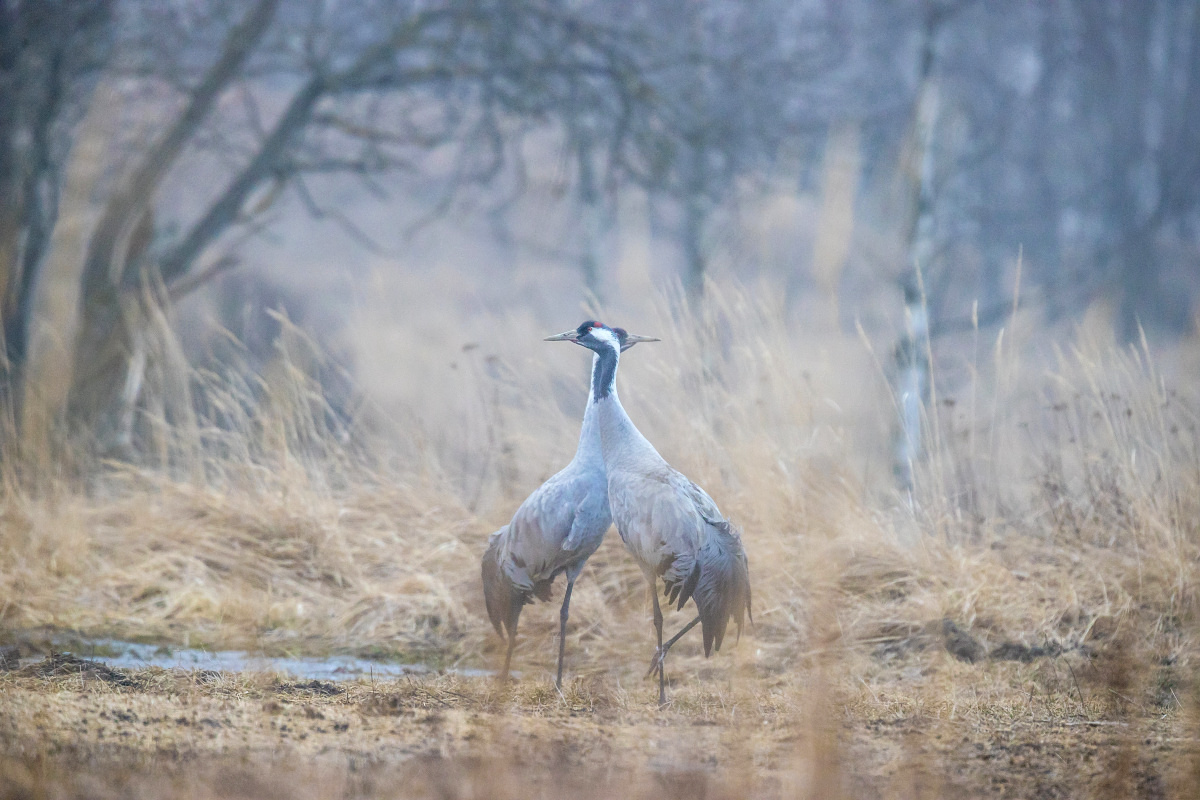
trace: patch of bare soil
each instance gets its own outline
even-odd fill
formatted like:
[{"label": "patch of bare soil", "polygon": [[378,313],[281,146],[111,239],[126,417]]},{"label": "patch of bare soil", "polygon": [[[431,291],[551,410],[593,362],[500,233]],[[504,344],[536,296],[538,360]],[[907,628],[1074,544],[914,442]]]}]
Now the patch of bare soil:
[{"label": "patch of bare soil", "polygon": [[77,677],[82,681],[98,681],[115,686],[133,687],[135,683],[126,673],[112,668],[98,661],[81,658],[71,653],[57,652],[51,654],[41,661],[18,670],[20,676],[43,678],[66,677]]},{"label": "patch of bare soil", "polygon": [[[541,674],[503,686],[490,679],[440,675],[383,682],[285,681],[269,675],[140,670],[127,674],[63,654],[0,675],[0,797],[474,797],[699,797],[1193,797],[1200,766],[1196,721],[1187,710],[1103,700],[1099,686],[1112,684],[1111,675],[1070,688],[1066,674],[1052,678],[1049,665],[1021,663],[968,664],[942,653],[889,666],[898,681],[860,681],[858,689],[818,665],[796,674],[770,674],[690,663],[678,673],[670,708],[653,706],[653,687],[624,675],[574,678],[560,695]],[[976,703],[966,701],[974,684]]]}]

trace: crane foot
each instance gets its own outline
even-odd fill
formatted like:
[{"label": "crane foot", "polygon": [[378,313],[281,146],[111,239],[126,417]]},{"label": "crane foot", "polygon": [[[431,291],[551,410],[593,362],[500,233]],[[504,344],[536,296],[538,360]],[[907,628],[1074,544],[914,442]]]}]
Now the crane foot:
[{"label": "crane foot", "polygon": [[661,673],[663,669],[664,660],[666,652],[665,648],[658,648],[652,659],[650,667],[645,677],[649,678],[653,676],[657,673]]}]

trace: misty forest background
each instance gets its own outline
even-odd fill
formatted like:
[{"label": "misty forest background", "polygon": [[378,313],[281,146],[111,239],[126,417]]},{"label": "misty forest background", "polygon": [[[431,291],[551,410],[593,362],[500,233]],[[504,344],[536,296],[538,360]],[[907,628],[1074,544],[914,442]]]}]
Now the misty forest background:
[{"label": "misty forest background", "polygon": [[[1153,349],[1167,373],[1193,370],[1200,255],[1200,8],[1188,0],[908,1],[829,0],[573,2],[546,0],[0,0],[0,315],[3,321],[4,474],[11,482],[82,473],[98,459],[179,467],[183,445],[163,432],[189,426],[201,432],[186,447],[222,448],[221,435],[284,374],[302,376],[315,433],[286,432],[314,449],[388,429],[403,444],[381,458],[409,462],[436,457],[469,507],[481,504],[483,481],[518,496],[570,452],[572,435],[537,457],[504,422],[504,408],[532,390],[514,358],[557,358],[572,380],[556,386],[566,417],[579,412],[579,364],[536,340],[593,314],[646,335],[682,335],[660,327],[702,317],[717,331],[704,347],[737,354],[736,330],[722,323],[740,299],[778,312],[788,334],[776,344],[871,367],[889,399],[846,423],[870,419],[880,482],[910,491],[934,413],[992,368],[989,346],[1019,327],[1030,358],[1050,357],[1085,325],[1137,350]],[[867,401],[855,377],[829,405]]]}]

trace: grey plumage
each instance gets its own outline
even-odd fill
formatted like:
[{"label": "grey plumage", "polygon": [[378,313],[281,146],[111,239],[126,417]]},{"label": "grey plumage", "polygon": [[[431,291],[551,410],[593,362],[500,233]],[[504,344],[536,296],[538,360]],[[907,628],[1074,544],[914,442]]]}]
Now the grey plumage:
[{"label": "grey plumage", "polygon": [[[662,659],[671,645],[697,622],[702,625],[705,655],[720,649],[731,617],[740,632],[745,618],[751,616],[751,593],[747,560],[740,536],[706,492],[670,466],[630,420],[617,397],[615,381],[620,349],[627,337],[622,330],[584,326],[550,339],[574,341],[596,352],[592,394],[607,477],[609,503],[618,531],[654,591],[654,618],[659,646],[651,670],[660,672],[660,702],[666,702]],[[662,616],[655,584],[660,577],[664,582],[664,598],[680,610],[690,598],[696,603],[699,616],[665,646],[662,640]]]},{"label": "grey plumage", "polygon": [[702,623],[703,642],[705,655],[721,649],[730,616],[734,619],[739,640],[746,615],[752,622],[751,597],[747,558],[739,534],[727,520],[714,527],[700,551],[700,577],[693,595]]},{"label": "grey plumage", "polygon": [[612,521],[608,500],[606,475],[601,450],[595,404],[589,394],[576,454],[569,464],[530,494],[517,510],[510,522],[491,535],[480,567],[488,616],[498,634],[508,639],[508,648],[502,674],[507,675],[515,643],[519,618],[523,607],[536,599],[549,601],[556,576],[566,573],[567,585],[560,613],[560,638],[556,684],[561,688],[566,628],[573,585],[588,559],[600,545]]}]

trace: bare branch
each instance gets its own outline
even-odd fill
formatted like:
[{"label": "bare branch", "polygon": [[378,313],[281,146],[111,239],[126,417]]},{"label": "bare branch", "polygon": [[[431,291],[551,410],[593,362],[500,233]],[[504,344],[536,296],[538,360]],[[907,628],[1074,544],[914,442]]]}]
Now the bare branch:
[{"label": "bare branch", "polygon": [[186,272],[202,251],[236,221],[243,203],[260,183],[279,171],[288,151],[310,122],[318,103],[327,96],[351,90],[396,50],[413,43],[425,28],[446,15],[444,10],[433,10],[417,14],[402,25],[390,36],[365,50],[353,64],[342,73],[327,74],[320,70],[314,72],[295,94],[251,160],[178,245],[162,258],[161,265],[164,278],[168,283]]},{"label": "bare branch", "polygon": [[298,137],[314,106],[320,101],[326,90],[326,85],[320,77],[313,77],[294,95],[286,110],[261,145],[256,155],[179,244],[163,257],[161,263],[164,279],[169,282],[186,272],[202,251],[238,218],[239,212],[246,199],[261,182],[271,176],[294,138]]},{"label": "bare branch", "polygon": [[167,291],[167,297],[172,303],[176,303],[184,297],[208,283],[214,279],[238,266],[241,262],[239,258],[230,254],[226,254],[198,272],[187,274],[170,284]]},{"label": "bare branch", "polygon": [[170,167],[211,110],[217,99],[240,69],[269,26],[280,0],[260,0],[227,38],[223,52],[193,93],[187,106],[179,117],[110,199],[91,239],[85,270],[84,285],[87,292],[99,291],[106,280],[113,284],[121,280],[121,276],[112,274],[114,269],[124,269],[114,258],[128,231],[141,215]]},{"label": "bare branch", "polygon": [[381,244],[356,224],[346,215],[335,208],[328,208],[321,205],[308,189],[306,181],[301,176],[297,176],[295,183],[298,193],[312,216],[318,219],[329,219],[333,221],[354,240],[374,255],[385,256],[395,256],[396,252]]}]

